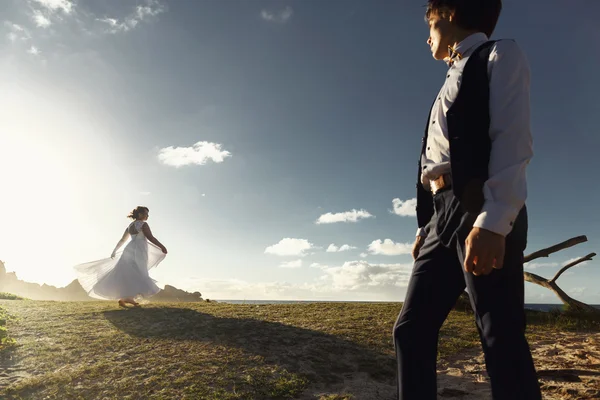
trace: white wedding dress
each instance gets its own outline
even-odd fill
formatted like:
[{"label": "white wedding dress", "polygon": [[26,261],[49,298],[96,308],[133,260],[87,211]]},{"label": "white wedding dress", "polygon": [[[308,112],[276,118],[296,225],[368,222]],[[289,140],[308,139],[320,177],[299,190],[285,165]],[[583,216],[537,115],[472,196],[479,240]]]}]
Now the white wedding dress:
[{"label": "white wedding dress", "polygon": [[141,228],[145,222],[136,220],[128,226],[116,249],[120,247],[131,236],[131,241],[126,245],[122,252],[113,253],[115,257],[103,259],[78,265],[74,267],[81,285],[88,295],[96,299],[112,300],[141,296],[148,297],[158,293],[160,289],[149,275],[149,270],[159,264],[166,257],[160,248],[148,242]]}]

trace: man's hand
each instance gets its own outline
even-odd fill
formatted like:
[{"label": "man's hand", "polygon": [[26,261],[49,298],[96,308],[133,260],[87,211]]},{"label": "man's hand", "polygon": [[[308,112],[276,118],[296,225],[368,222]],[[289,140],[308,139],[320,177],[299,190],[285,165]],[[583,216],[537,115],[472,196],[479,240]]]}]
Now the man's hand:
[{"label": "man's hand", "polygon": [[493,269],[502,269],[505,252],[505,237],[491,231],[477,227],[473,227],[465,243],[465,254],[464,268],[466,272],[472,273],[477,276],[490,274]]},{"label": "man's hand", "polygon": [[413,246],[412,253],[413,260],[414,258],[415,260],[418,256],[420,250],[425,240],[425,237],[423,236],[417,236]]}]

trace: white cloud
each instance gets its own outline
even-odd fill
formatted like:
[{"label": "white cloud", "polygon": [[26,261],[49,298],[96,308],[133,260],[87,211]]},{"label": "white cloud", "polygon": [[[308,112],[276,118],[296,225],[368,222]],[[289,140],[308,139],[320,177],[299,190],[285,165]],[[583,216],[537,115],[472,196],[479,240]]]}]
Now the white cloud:
[{"label": "white cloud", "polygon": [[412,217],[416,216],[416,206],[417,202],[416,198],[411,199],[404,201],[398,198],[394,198],[392,201],[393,207],[393,213],[400,216],[408,216]]},{"label": "white cloud", "polygon": [[335,213],[327,213],[320,216],[316,222],[318,224],[328,224],[342,222],[356,222],[360,219],[372,218],[373,216],[367,211],[362,209],[360,210],[353,209],[353,210],[345,212]]},{"label": "white cloud", "polygon": [[141,194],[139,195],[145,196],[149,196],[151,193],[152,192],[144,191],[139,193]]},{"label": "white cloud", "polygon": [[337,267],[327,267],[314,262],[311,267],[320,269],[321,276],[310,282],[299,283],[279,282],[249,282],[236,279],[226,280],[208,280],[193,278],[171,283],[185,290],[193,291],[197,290],[201,292],[204,298],[217,299],[234,299],[295,300],[357,300],[402,301],[412,268],[412,264],[370,264],[364,261],[351,261]]},{"label": "white cloud", "polygon": [[28,51],[27,52],[32,55],[36,56],[40,54],[40,52],[38,48],[32,45]]},{"label": "white cloud", "polygon": [[272,299],[293,298],[296,294],[292,294],[294,286],[285,282],[263,282],[253,283],[237,279],[219,280],[206,280],[194,278],[179,282],[176,287],[191,291],[197,290],[201,292],[204,298],[215,299],[213,298],[224,299]]},{"label": "white cloud", "polygon": [[326,251],[327,252],[333,253],[336,252],[341,252],[348,251],[354,249],[356,249],[356,247],[351,246],[347,244],[345,244],[339,247],[332,243],[333,244],[330,244]]},{"label": "white cloud", "polygon": [[296,268],[300,268],[302,265],[302,260],[300,259],[292,261],[290,261],[281,263],[279,266],[281,268],[287,268],[291,269]]},{"label": "white cloud", "polygon": [[412,264],[376,264],[372,265],[365,261],[353,261],[344,263],[341,267],[334,267],[323,270],[331,280],[333,290],[340,291],[350,291],[359,290],[371,287],[380,287],[385,286],[400,287],[407,286],[408,281],[411,273]]},{"label": "white cloud", "polygon": [[12,42],[19,40],[17,39],[26,40],[31,37],[26,29],[22,26],[18,24],[9,21],[5,21],[4,24],[6,28],[10,31],[7,35],[8,39]]},{"label": "white cloud", "polygon": [[137,19],[142,20],[149,16],[156,16],[165,11],[165,7],[157,1],[149,1],[146,6],[137,5],[136,10],[136,15]]},{"label": "white cloud", "polygon": [[[581,258],[582,257],[574,257],[576,258],[572,258],[562,263],[562,266],[564,266],[573,262]],[[572,268],[575,268],[589,264],[589,259],[588,261],[584,261],[576,265],[578,266]]]},{"label": "white cloud", "polygon": [[544,262],[539,263],[533,262],[529,262],[531,263],[526,263],[524,264],[524,268],[529,269],[534,269],[550,267],[558,267],[560,263],[554,262]]},{"label": "white cloud", "polygon": [[223,162],[226,158],[231,156],[230,152],[221,149],[222,145],[215,143],[203,141],[199,141],[190,147],[176,147],[170,146],[159,150],[158,158],[163,164],[176,167],[177,168],[188,165],[203,165],[210,161],[217,163]]},{"label": "white cloud", "polygon": [[293,9],[289,6],[279,12],[275,12],[266,10],[261,10],[261,15],[262,19],[270,22],[279,23],[283,24],[289,21],[293,14]]},{"label": "white cloud", "polygon": [[[579,259],[579,257],[575,257],[577,258],[572,258],[565,261],[561,263],[557,262],[535,262],[535,261],[524,264],[524,268],[532,270],[532,269],[547,268],[551,268],[562,267],[575,261]],[[585,261],[578,264],[575,268],[586,265],[590,261]]]},{"label": "white cloud", "polygon": [[10,22],[11,21],[5,21],[5,26],[6,26],[13,31],[17,32],[21,32],[25,30],[23,27],[18,24]]},{"label": "white cloud", "polygon": [[51,11],[54,12],[61,10],[68,15],[72,11],[74,6],[74,2],[67,0],[32,0],[38,3],[42,6]]},{"label": "white cloud", "polygon": [[[526,298],[525,302],[534,304],[539,303],[548,303],[551,299],[555,301],[555,297],[550,295],[549,293],[541,292],[535,292],[527,291],[526,294]],[[532,287],[532,290],[538,290],[539,286],[537,287]],[[529,283],[525,283],[529,285],[535,285],[530,283]]]},{"label": "white cloud", "polygon": [[382,242],[380,239],[374,241],[369,245],[368,250],[371,254],[391,256],[411,254],[412,251],[413,243],[395,243],[390,239],[386,239]]},{"label": "white cloud", "polygon": [[307,251],[313,249],[314,245],[305,239],[289,238],[282,238],[279,243],[270,246],[265,249],[265,254],[271,254],[281,256],[305,256]]},{"label": "white cloud", "polygon": [[156,0],[147,0],[145,6],[139,5],[137,6],[132,14],[122,19],[114,18],[110,17],[98,18],[97,21],[108,25],[107,32],[114,34],[122,32],[127,32],[137,27],[139,23],[147,19],[147,17],[155,17],[166,11],[165,6]]},{"label": "white cloud", "polygon": [[43,28],[47,28],[51,25],[51,21],[43,14],[38,10],[35,10],[33,16],[32,16],[35,23],[37,27]]},{"label": "white cloud", "polygon": [[368,254],[363,252],[363,254],[362,252],[359,256],[362,258],[366,258],[368,255]]},{"label": "white cloud", "polygon": [[588,289],[585,287],[576,287],[574,288],[570,288],[572,289],[568,290],[568,293],[573,296],[580,296],[584,294],[584,292]]},{"label": "white cloud", "polygon": [[114,18],[110,18],[106,17],[107,18],[101,18],[97,19],[98,21],[109,25],[109,29],[107,31],[114,34],[121,32],[126,32],[136,27],[139,21],[136,19],[129,18],[123,21]]}]

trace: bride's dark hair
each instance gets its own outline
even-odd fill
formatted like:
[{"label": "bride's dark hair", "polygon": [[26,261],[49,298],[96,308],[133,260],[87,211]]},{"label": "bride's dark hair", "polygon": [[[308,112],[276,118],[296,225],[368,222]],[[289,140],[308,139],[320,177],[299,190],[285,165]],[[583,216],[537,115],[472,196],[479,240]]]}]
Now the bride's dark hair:
[{"label": "bride's dark hair", "polygon": [[138,218],[140,213],[146,211],[144,212],[149,212],[149,208],[143,206],[139,206],[132,210],[128,216],[128,218],[134,219],[134,220]]}]

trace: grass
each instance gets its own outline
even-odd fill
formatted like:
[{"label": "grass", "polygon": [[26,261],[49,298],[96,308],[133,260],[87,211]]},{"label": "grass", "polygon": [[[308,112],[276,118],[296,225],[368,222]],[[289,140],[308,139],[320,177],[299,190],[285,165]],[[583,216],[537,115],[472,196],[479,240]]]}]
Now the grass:
[{"label": "grass", "polygon": [[2,352],[13,345],[15,344],[14,340],[9,335],[7,327],[7,323],[10,318],[10,316],[4,308],[0,307],[0,352]]},{"label": "grass", "polygon": [[[15,344],[14,339],[10,337],[8,332],[7,325],[8,320],[11,318],[4,308],[0,307],[0,352],[4,351]],[[10,293],[0,292],[0,300],[26,300],[19,296]]]},{"label": "grass", "polygon": [[570,331],[591,331],[596,332],[600,331],[600,313],[568,312],[562,312],[555,310],[550,312],[535,312],[533,311],[528,313],[528,322],[530,326],[535,325],[539,326],[543,329],[556,329]]},{"label": "grass", "polygon": [[4,292],[0,292],[0,300],[26,300],[25,298],[9,293]]},{"label": "grass", "polygon": [[[223,303],[162,303],[145,306],[141,309],[121,310],[109,302],[18,302],[0,301],[0,305],[19,318],[7,321],[11,335],[17,339],[18,346],[9,352],[19,369],[27,371],[30,377],[0,388],[0,399],[46,398],[59,399],[120,398],[125,399],[301,399],[346,400],[362,398],[385,398],[394,392],[395,362],[391,335],[393,324],[401,306],[397,303],[357,304],[342,303],[275,305],[235,305]],[[452,312],[440,333],[439,358],[445,359],[462,350],[480,345],[472,315],[462,312]],[[600,331],[600,322],[555,314],[529,313],[530,322],[529,335],[533,337],[550,333],[558,329]]]}]

